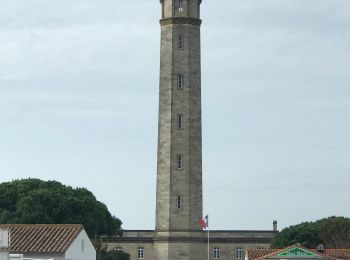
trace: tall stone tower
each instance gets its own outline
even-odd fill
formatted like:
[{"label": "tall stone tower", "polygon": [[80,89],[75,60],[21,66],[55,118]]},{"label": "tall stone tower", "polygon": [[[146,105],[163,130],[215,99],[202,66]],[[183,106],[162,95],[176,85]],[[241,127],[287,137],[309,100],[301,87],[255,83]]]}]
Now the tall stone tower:
[{"label": "tall stone tower", "polygon": [[155,254],[156,260],[177,259],[190,260],[203,259],[203,233],[197,221],[202,217],[202,148],[201,125],[201,75],[200,52],[200,8],[201,0],[161,0],[162,11],[161,26],[160,79],[159,106],[158,149],[157,181],[156,220]]},{"label": "tall stone tower", "polygon": [[238,260],[244,259],[245,249],[268,248],[277,231],[267,230],[258,231],[226,230],[211,230],[209,242],[198,222],[202,215],[202,147],[201,124],[201,72],[200,49],[200,8],[201,0],[160,0],[162,9],[161,24],[160,78],[159,107],[157,182],[156,211],[156,225],[155,230],[124,230],[123,237],[105,238],[104,242],[109,250],[123,251],[129,253],[132,260],[201,260],[205,259]]}]

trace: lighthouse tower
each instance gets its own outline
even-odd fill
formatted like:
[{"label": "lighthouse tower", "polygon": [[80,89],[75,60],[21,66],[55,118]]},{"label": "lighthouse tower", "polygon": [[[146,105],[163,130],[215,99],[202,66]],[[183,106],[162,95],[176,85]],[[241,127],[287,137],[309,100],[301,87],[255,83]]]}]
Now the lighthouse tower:
[{"label": "lighthouse tower", "polygon": [[203,233],[198,221],[202,216],[202,147],[201,124],[201,74],[200,51],[200,8],[201,0],[161,0],[162,11],[161,24],[160,78],[159,105],[158,148],[157,177],[156,218],[155,255],[157,260],[176,259],[190,260],[203,259],[204,247]]},{"label": "lighthouse tower", "polygon": [[161,6],[161,41],[160,64],[159,103],[158,134],[156,213],[155,230],[124,230],[122,237],[105,238],[104,242],[109,250],[123,251],[129,253],[131,260],[201,260],[205,259],[236,260],[241,260],[245,257],[244,253],[247,249],[268,248],[278,230],[211,230],[209,239],[198,223],[202,217],[203,211],[202,184],[202,145],[201,112],[201,90],[200,11],[201,0],[160,0]]}]

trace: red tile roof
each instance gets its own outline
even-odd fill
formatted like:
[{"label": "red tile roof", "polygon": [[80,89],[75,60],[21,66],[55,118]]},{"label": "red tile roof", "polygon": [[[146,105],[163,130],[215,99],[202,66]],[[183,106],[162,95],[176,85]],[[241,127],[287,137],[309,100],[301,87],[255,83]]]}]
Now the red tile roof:
[{"label": "red tile roof", "polygon": [[250,260],[262,260],[268,257],[270,257],[289,249],[297,246],[313,252],[322,256],[322,254],[325,258],[330,259],[335,259],[350,260],[350,249],[325,249],[323,253],[318,252],[314,249],[308,249],[297,244],[296,244],[283,249],[257,249],[247,250],[247,259]]},{"label": "red tile roof", "polygon": [[326,249],[324,252],[324,254],[335,257],[336,258],[340,259],[344,259],[349,260],[350,258],[350,249]]},{"label": "red tile roof", "polygon": [[253,260],[261,258],[274,253],[278,252],[281,249],[250,249],[252,250],[247,250],[247,256],[249,260]]},{"label": "red tile roof", "polygon": [[15,253],[65,253],[79,233],[83,230],[83,226],[78,224],[0,224],[0,229],[9,229],[11,234],[10,248],[10,252]]}]

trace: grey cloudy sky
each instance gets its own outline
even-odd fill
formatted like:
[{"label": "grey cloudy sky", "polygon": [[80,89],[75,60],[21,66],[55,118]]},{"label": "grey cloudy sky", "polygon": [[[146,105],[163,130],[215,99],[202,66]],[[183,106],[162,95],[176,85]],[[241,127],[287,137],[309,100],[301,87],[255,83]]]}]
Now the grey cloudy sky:
[{"label": "grey cloudy sky", "polygon": [[[313,220],[332,215],[350,216],[349,198],[350,190],[350,0],[204,0],[202,4],[203,171],[204,191],[204,213],[210,213],[211,229],[271,229],[273,219],[279,220],[279,228],[309,220]],[[86,187],[108,206],[111,212],[123,220],[125,229],[154,229],[159,57],[160,31],[159,27],[160,5],[158,0],[0,0],[0,182],[20,178],[32,177],[55,180],[74,187]]]}]

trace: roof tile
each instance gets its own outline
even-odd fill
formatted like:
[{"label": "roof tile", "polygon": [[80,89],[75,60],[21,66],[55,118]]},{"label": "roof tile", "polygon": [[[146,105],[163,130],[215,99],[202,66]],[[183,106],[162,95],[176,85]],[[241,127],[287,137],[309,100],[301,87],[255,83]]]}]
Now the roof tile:
[{"label": "roof tile", "polygon": [[79,224],[0,224],[0,229],[9,229],[11,233],[11,237],[10,252],[17,253],[63,253],[67,250],[74,240],[76,238],[83,228],[83,226]]},{"label": "roof tile", "polygon": [[[276,254],[289,248],[296,247],[294,246],[303,247],[299,245],[293,245],[283,249],[255,249],[247,250],[247,258],[250,260],[261,260],[265,258]],[[322,254],[313,249],[306,249],[321,255],[324,255],[325,258],[332,259],[350,260],[350,249],[324,249],[326,250]]]}]

